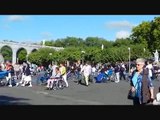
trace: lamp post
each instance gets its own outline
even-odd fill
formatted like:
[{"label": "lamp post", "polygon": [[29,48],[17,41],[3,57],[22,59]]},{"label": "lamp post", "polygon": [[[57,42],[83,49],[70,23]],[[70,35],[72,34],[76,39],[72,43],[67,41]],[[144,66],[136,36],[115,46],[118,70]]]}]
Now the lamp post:
[{"label": "lamp post", "polygon": [[103,58],[102,56],[103,56],[102,52],[104,48],[104,45],[102,43],[101,50],[101,54],[100,54],[102,59],[101,60],[101,64],[103,61],[102,62]]},{"label": "lamp post", "polygon": [[129,53],[129,75],[130,73],[130,47],[128,47]]},{"label": "lamp post", "polygon": [[[52,56],[52,53],[49,53],[49,56]],[[51,63],[52,65],[52,60]]]},{"label": "lamp post", "polygon": [[145,53],[146,49],[144,48],[143,47],[144,55],[144,59],[145,57]]},{"label": "lamp post", "polygon": [[84,55],[82,54],[85,54],[85,51],[81,51],[82,55],[82,64],[84,64]]},{"label": "lamp post", "polygon": [[144,47],[143,51],[144,49],[144,54],[146,50]]}]

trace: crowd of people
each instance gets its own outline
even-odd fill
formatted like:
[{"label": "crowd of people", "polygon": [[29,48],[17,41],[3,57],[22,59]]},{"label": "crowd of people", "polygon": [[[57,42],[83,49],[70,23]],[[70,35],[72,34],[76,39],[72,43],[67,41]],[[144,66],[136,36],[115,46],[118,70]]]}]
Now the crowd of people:
[{"label": "crowd of people", "polygon": [[[65,88],[69,87],[68,80],[72,77],[74,76],[77,81],[77,84],[81,84],[83,80],[84,84],[88,87],[90,85],[90,81],[94,83],[102,83],[110,81],[117,83],[118,83],[122,80],[130,81],[131,85],[131,87],[130,91],[132,92],[136,92],[135,96],[133,100],[134,104],[144,104],[148,103],[148,100],[152,101],[154,104],[159,104],[159,95],[158,93],[156,97],[154,95],[154,87],[152,83],[153,80],[158,79],[159,79],[157,75],[159,75],[159,68],[157,65],[150,61],[145,61],[144,59],[140,58],[135,61],[131,62],[130,67],[131,68],[129,71],[129,66],[128,62],[116,62],[115,64],[111,63],[99,64],[101,63],[93,64],[87,61],[84,65],[80,61],[67,65],[64,63],[60,63],[59,65],[51,63],[47,68],[49,72],[49,76],[46,82],[46,89],[54,89],[54,83],[58,84],[58,81],[62,80],[65,84]],[[10,61],[6,61],[5,64],[1,62],[0,69],[0,74],[5,71],[6,73],[6,78],[5,76],[6,81],[5,85],[11,87],[15,85],[16,86],[20,86],[18,85],[32,87],[32,75],[34,75],[39,72],[43,71],[46,69],[42,66],[37,66],[33,64],[31,64],[26,61],[23,62],[23,64],[17,64],[17,63],[13,65]],[[146,94],[148,89],[150,94],[149,98],[145,97],[145,92]],[[18,78],[21,82],[17,82]],[[149,72],[144,73],[145,71],[146,70]],[[2,78],[0,77],[1,81],[2,84]],[[147,74],[147,78],[145,75],[143,74]],[[146,82],[144,81],[147,80]],[[154,97],[156,98],[155,100]]]},{"label": "crowd of people", "polygon": [[[25,60],[22,65],[15,63],[13,66],[12,63],[9,61],[4,62],[6,63],[1,63],[0,71],[3,71],[3,73],[7,73],[6,76],[3,76],[6,78],[5,85],[11,87],[15,85],[18,86],[19,84],[23,84],[21,85],[24,86],[28,84],[29,84],[29,87],[32,87],[31,76],[31,71],[29,63],[28,64]],[[1,80],[1,85],[2,83],[3,82],[5,81],[2,81],[4,79],[2,76]],[[21,81],[19,82],[15,82],[20,79]]]}]

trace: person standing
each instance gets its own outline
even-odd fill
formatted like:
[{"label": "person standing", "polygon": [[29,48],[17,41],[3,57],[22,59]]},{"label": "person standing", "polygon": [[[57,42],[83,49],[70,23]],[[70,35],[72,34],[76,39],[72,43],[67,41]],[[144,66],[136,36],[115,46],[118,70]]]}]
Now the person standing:
[{"label": "person standing", "polygon": [[15,63],[14,66],[15,75],[16,79],[19,79],[20,69],[20,65],[17,63]]},{"label": "person standing", "polygon": [[115,83],[119,83],[120,81],[120,67],[118,63],[117,62],[114,70],[114,71],[116,75],[116,78]]},{"label": "person standing", "polygon": [[10,61],[6,61],[6,63],[5,70],[8,71],[8,76],[6,78],[7,81],[6,86],[9,82],[9,87],[12,87],[12,83],[14,79],[13,80],[14,72],[14,68],[11,62]]},{"label": "person standing", "polygon": [[28,63],[27,62],[23,62],[24,65],[23,72],[25,76],[24,79],[24,83],[21,85],[24,86],[28,83],[29,83],[29,86],[27,87],[32,87],[32,84],[31,79],[32,81],[31,74],[30,67]]},{"label": "person standing", "polygon": [[145,60],[142,58],[138,58],[136,61],[136,70],[134,71],[133,72],[131,79],[131,91],[134,92],[135,92],[135,96],[133,100],[133,104],[136,105],[144,105],[150,102],[150,100],[153,100],[154,98],[154,87],[151,80],[149,76],[148,69],[147,69],[143,66],[145,66]]},{"label": "person standing", "polygon": [[16,84],[17,87],[20,83],[22,85],[20,86],[25,86],[28,82],[29,84],[28,88],[29,87],[32,87],[32,83],[30,82],[32,81],[30,68],[29,64],[25,61],[23,63],[23,69],[22,67],[23,71],[22,74],[22,78],[20,82]]},{"label": "person standing", "polygon": [[66,85],[67,88],[69,85],[67,79],[66,67],[65,67],[63,63],[60,63],[60,69],[61,75]]},{"label": "person standing", "polygon": [[151,62],[152,61],[147,61],[146,69],[147,67],[149,71],[149,75],[151,79],[152,81],[153,79],[152,80],[153,76],[153,66]]}]

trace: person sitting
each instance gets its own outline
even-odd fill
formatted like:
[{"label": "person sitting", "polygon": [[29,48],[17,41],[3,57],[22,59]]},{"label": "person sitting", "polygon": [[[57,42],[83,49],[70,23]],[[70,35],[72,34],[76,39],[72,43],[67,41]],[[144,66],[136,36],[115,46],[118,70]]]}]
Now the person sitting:
[{"label": "person sitting", "polygon": [[47,82],[47,87],[46,85],[47,89],[49,89],[53,88],[53,86],[54,81],[56,81],[58,79],[60,79],[61,75],[59,68],[60,67],[56,67],[56,68],[55,70],[56,74],[51,76],[50,78]]}]

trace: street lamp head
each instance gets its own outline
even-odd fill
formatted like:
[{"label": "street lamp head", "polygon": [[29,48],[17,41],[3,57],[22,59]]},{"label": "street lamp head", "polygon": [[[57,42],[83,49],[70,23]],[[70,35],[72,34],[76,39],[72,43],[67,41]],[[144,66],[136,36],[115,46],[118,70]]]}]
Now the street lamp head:
[{"label": "street lamp head", "polygon": [[85,53],[85,51],[80,51],[83,53]]},{"label": "street lamp head", "polygon": [[52,55],[52,53],[49,53],[49,55]]},{"label": "street lamp head", "polygon": [[145,47],[144,49],[144,53],[146,51]]},{"label": "street lamp head", "polygon": [[128,50],[130,50],[130,47],[128,47]]}]

